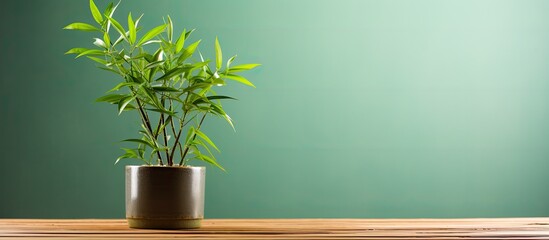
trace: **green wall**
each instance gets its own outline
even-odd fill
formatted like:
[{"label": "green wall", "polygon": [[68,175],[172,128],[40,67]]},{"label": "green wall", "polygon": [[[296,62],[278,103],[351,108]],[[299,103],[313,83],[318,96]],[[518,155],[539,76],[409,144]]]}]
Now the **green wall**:
[{"label": "green wall", "polygon": [[[236,134],[222,120],[212,120],[204,131],[216,139],[223,152],[217,156],[229,173],[208,167],[206,213],[208,218],[249,218],[346,217],[372,218],[399,217],[490,217],[549,216],[549,1],[421,0],[414,1],[288,0],[253,1],[249,0],[217,1],[206,0],[162,1],[123,1],[118,11],[119,17],[131,10],[134,16],[144,12],[145,28],[161,23],[161,16],[171,14],[177,30],[199,28],[193,37],[205,39],[201,51],[211,56],[215,35],[219,36],[226,56],[238,53],[241,63],[261,62],[262,68],[245,75],[256,83],[257,90],[235,85],[225,91],[241,100],[225,106],[236,122]],[[118,140],[134,136],[137,127],[131,114],[117,117],[113,106],[94,103],[94,99],[119,81],[109,73],[97,70],[91,62],[62,54],[71,47],[91,45],[91,34],[61,30],[64,25],[76,21],[92,21],[86,1],[63,0],[49,1],[10,0],[2,2],[1,14],[0,115],[0,217],[37,218],[120,218],[124,216],[124,186],[123,165],[112,165],[120,152]],[[96,1],[102,9],[106,1]]]}]

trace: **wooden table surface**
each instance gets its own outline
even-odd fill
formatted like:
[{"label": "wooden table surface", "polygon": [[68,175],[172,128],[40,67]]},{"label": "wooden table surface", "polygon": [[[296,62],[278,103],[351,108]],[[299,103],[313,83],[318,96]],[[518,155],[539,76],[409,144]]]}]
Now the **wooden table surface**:
[{"label": "wooden table surface", "polygon": [[549,239],[549,218],[497,218],[495,219],[210,219],[204,220],[202,228],[194,230],[152,230],[132,229],[128,228],[125,220],[74,219],[70,220],[20,219],[0,219],[0,239],[114,239],[118,240],[129,239],[297,239],[447,239]]}]

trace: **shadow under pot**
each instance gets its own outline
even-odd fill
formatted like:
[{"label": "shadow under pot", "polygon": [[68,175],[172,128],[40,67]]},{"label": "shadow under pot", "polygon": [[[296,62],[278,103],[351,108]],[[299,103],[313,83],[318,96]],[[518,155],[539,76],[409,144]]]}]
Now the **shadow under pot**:
[{"label": "shadow under pot", "polygon": [[161,229],[182,229],[199,228],[204,217],[205,175],[205,167],[175,166],[171,167],[161,166],[126,166],[126,186],[126,217],[130,228]]}]

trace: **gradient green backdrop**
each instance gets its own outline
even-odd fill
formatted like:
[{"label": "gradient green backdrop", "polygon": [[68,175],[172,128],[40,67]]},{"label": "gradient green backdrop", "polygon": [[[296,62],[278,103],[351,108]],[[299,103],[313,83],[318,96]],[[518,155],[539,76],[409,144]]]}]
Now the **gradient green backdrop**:
[{"label": "gradient green backdrop", "polygon": [[[229,103],[225,106],[236,122],[236,134],[222,120],[210,120],[205,130],[223,150],[218,157],[229,173],[208,167],[206,206],[206,218],[387,217],[488,217],[549,216],[549,1],[421,0],[414,1],[288,0],[253,1],[249,0],[221,1],[202,0],[164,1],[125,1],[121,4],[116,16],[123,19],[130,10],[134,16],[145,12],[142,22],[148,28],[161,23],[162,15],[171,14],[177,30],[197,28],[193,39],[204,39],[201,51],[211,56],[214,38],[218,34],[226,57],[238,53],[240,63],[259,62],[263,67],[246,75],[257,84],[257,90],[237,85],[226,88],[224,92],[239,98],[238,102]],[[0,217],[39,218],[120,218],[124,216],[124,164],[137,164],[130,161],[114,166],[114,160],[120,152],[120,139],[136,136],[134,114],[117,117],[115,107],[97,103],[93,100],[118,82],[112,74],[95,69],[93,62],[62,54],[69,48],[92,46],[92,34],[62,30],[63,25],[76,21],[92,21],[87,1],[64,0],[48,1],[9,0],[1,3],[0,122]],[[100,9],[108,2],[97,0]]]}]

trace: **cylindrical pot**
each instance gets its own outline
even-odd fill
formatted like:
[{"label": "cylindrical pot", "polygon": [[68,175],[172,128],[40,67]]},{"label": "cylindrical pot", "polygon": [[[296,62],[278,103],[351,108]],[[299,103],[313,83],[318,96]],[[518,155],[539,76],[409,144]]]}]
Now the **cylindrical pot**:
[{"label": "cylindrical pot", "polygon": [[201,226],[201,222],[204,216],[205,171],[205,167],[194,167],[186,166],[180,167],[152,166],[126,166],[126,217],[131,228],[166,229],[180,229],[197,228]]}]

